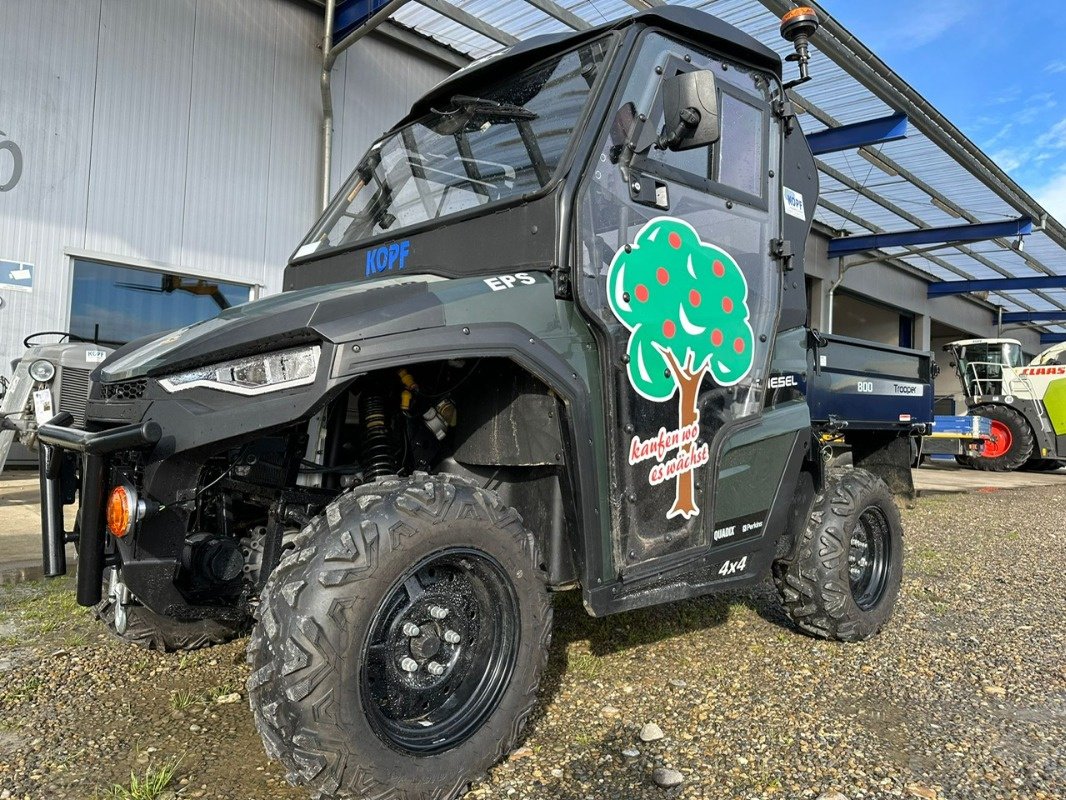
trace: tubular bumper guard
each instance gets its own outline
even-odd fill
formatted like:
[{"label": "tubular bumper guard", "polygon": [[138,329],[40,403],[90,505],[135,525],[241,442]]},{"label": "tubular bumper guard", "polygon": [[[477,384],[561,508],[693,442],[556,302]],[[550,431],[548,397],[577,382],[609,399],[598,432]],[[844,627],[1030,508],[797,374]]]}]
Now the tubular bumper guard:
[{"label": "tubular bumper guard", "polygon": [[[38,429],[41,498],[42,506],[42,545],[44,574],[49,578],[66,574],[66,541],[78,541],[77,601],[80,605],[91,606],[100,601],[104,566],[104,534],[105,480],[108,455],[113,452],[152,446],[160,440],[162,431],[158,423],[150,421],[99,432],[82,431],[68,426],[74,421],[71,414],[63,411]],[[81,454],[80,529],[78,533],[69,535],[64,531],[63,507],[60,484],[63,449]]]}]

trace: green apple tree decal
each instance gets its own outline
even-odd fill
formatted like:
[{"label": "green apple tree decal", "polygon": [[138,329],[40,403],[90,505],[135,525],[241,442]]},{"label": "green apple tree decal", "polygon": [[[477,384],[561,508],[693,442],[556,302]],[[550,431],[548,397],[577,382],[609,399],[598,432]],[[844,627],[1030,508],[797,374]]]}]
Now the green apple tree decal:
[{"label": "green apple tree decal", "polygon": [[[644,441],[634,436],[630,446],[629,460],[632,465],[654,457],[659,462],[649,471],[649,481],[653,486],[675,477],[675,501],[667,516],[687,519],[699,513],[694,490],[694,470],[709,460],[709,445],[699,445],[699,411],[697,403],[700,386],[707,372],[720,386],[732,386],[747,376],[753,364],[754,339],[749,317],[747,282],[735,260],[720,247],[705,243],[687,222],[662,216],[645,224],[634,241],[615,254],[607,276],[608,301],[614,314],[630,331],[627,369],[630,382],[637,394],[654,402],[665,402],[678,393],[679,427],[673,431],[660,430],[657,436]],[[667,453],[676,449],[678,454],[664,463]]]}]

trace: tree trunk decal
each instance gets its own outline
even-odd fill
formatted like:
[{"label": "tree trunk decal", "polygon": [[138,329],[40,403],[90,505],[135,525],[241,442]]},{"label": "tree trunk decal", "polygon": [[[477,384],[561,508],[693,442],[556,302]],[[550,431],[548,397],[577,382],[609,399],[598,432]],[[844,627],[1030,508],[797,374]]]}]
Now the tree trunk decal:
[{"label": "tree trunk decal", "polygon": [[681,219],[655,218],[640,230],[633,245],[628,245],[615,255],[607,275],[608,298],[612,311],[631,332],[627,352],[627,374],[632,387],[641,396],[654,402],[664,402],[678,394],[678,429],[668,431],[664,428],[647,440],[634,436],[630,443],[629,464],[634,465],[654,459],[647,476],[652,486],[674,479],[676,498],[666,518],[680,516],[686,520],[700,513],[695,494],[695,471],[709,461],[709,443],[700,440],[699,390],[707,372],[719,386],[732,386],[747,377],[753,363],[754,339],[749,317],[746,280],[735,260],[722,249],[703,242],[693,228]]}]

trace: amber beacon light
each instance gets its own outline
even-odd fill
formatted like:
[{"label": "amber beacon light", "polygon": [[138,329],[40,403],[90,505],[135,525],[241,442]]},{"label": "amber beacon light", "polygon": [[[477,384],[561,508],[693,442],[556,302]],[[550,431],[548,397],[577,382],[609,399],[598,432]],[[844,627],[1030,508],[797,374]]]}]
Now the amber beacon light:
[{"label": "amber beacon light", "polygon": [[797,62],[799,66],[800,78],[788,85],[789,87],[805,83],[810,80],[809,67],[810,56],[809,45],[811,37],[816,33],[821,23],[817,13],[812,7],[803,6],[792,9],[781,18],[780,31],[782,38],[794,45],[796,53],[789,56],[787,60]]}]

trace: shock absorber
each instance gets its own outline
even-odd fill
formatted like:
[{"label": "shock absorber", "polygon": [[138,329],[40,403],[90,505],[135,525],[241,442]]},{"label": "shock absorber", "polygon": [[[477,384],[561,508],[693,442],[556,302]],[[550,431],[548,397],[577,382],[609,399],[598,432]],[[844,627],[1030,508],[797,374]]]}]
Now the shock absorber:
[{"label": "shock absorber", "polygon": [[364,425],[363,459],[364,473],[367,479],[371,480],[397,473],[395,450],[387,424],[385,399],[380,395],[365,395],[363,401],[362,417]]}]

